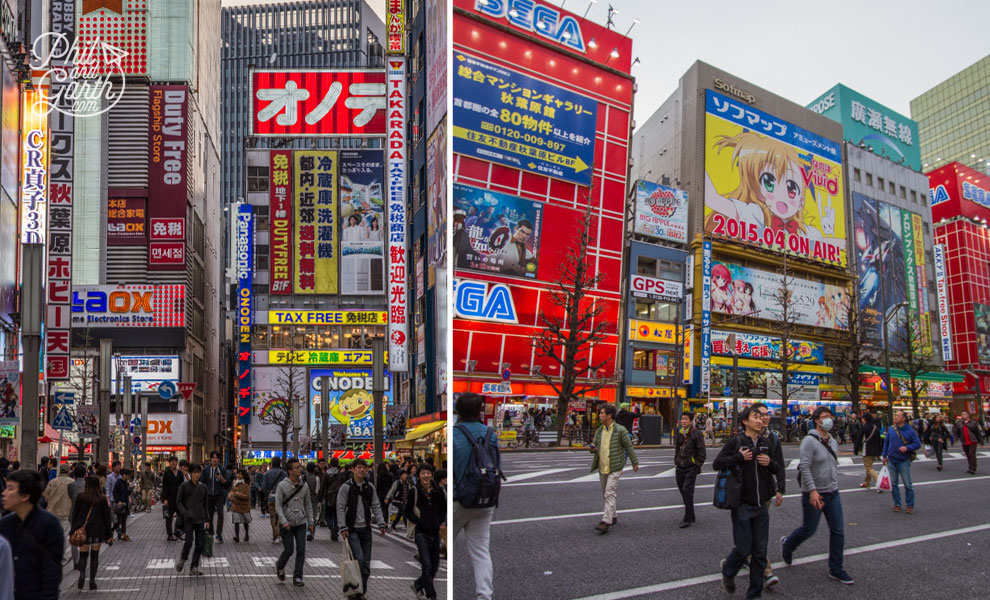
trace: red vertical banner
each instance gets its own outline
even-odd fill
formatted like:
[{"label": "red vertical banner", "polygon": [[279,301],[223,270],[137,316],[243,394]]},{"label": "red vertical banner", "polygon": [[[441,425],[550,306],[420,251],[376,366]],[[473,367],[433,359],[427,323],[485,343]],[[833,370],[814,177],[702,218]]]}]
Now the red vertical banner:
[{"label": "red vertical banner", "polygon": [[291,150],[274,150],[270,155],[270,248],[270,294],[292,294],[293,256],[293,209],[291,177]]},{"label": "red vertical banner", "polygon": [[149,270],[168,270],[185,269],[185,242],[185,229],[187,190],[188,148],[187,144],[188,88],[183,85],[151,86],[149,102],[150,121],[149,150],[149,181],[147,214],[150,226],[149,237]]}]

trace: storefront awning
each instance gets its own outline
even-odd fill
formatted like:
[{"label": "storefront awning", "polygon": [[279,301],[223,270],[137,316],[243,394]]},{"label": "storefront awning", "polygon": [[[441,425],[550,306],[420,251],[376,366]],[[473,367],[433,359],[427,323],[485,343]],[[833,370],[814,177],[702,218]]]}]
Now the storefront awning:
[{"label": "storefront awning", "polygon": [[438,421],[420,425],[408,431],[405,437],[402,441],[407,442],[417,440],[433,433],[445,427],[446,425],[446,421]]},{"label": "storefront awning", "polygon": [[[925,381],[954,382],[961,382],[965,381],[965,377],[959,374],[944,372],[926,372],[919,375],[917,379]],[[868,365],[861,365],[859,371],[862,374],[871,374],[882,375],[886,372],[883,367]],[[891,368],[890,373],[893,378],[902,379],[910,379],[909,374],[901,369]]]}]

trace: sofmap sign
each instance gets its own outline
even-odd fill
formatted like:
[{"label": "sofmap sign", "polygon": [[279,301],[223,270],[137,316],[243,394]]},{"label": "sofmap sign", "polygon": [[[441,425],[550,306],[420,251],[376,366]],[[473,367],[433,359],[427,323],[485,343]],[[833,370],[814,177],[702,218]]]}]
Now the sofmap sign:
[{"label": "sofmap sign", "polygon": [[253,318],[253,249],[254,219],[251,205],[242,202],[238,207],[236,227],[237,240],[236,249],[237,300],[238,380],[238,424],[245,425],[251,423],[251,348],[251,334]]},{"label": "sofmap sign", "polygon": [[410,262],[407,256],[407,222],[406,209],[407,157],[406,121],[407,107],[406,66],[405,58],[391,58],[387,58],[388,120],[387,129],[388,233],[388,273],[387,294],[389,305],[389,367],[392,372],[405,372],[409,371],[408,340],[408,307],[407,288]]},{"label": "sofmap sign", "polygon": [[633,297],[653,299],[670,302],[678,302],[682,297],[682,284],[678,282],[653,278],[641,275],[633,275],[630,282]]},{"label": "sofmap sign", "polygon": [[362,137],[384,135],[386,131],[386,95],[385,74],[380,70],[301,70],[265,70],[251,72],[251,92],[252,104],[251,135],[262,137]]},{"label": "sofmap sign", "polygon": [[127,286],[75,286],[72,292],[72,323],[74,327],[184,327],[185,301],[185,285],[129,285]]},{"label": "sofmap sign", "polygon": [[943,358],[945,362],[953,361],[954,356],[952,342],[951,317],[949,308],[948,293],[945,264],[945,250],[943,244],[935,244],[933,248],[938,305],[938,314],[940,325],[940,333]]},{"label": "sofmap sign", "polygon": [[586,45],[582,31],[576,19],[561,12],[551,5],[529,0],[476,0],[475,9],[480,13],[496,19],[503,19],[515,26],[533,33],[561,45],[582,53],[586,53]]},{"label": "sofmap sign", "polygon": [[551,84],[456,51],[454,58],[457,66],[453,79],[453,152],[587,186],[591,186],[595,149],[595,128],[597,120],[597,101]]},{"label": "sofmap sign", "polygon": [[[747,333],[735,332],[736,339],[735,346],[735,351],[740,358],[755,359],[779,359],[781,342],[779,338]],[[796,362],[819,364],[824,363],[824,345],[814,342],[791,340],[792,356]],[[712,353],[716,355],[728,356],[732,354],[733,348],[726,343],[730,332],[726,331],[712,330]]]},{"label": "sofmap sign", "polygon": [[917,144],[918,136],[918,127],[916,122],[858,93],[840,83],[810,103],[806,108],[843,124],[843,138],[857,145],[863,144],[870,148],[873,153],[909,167],[918,172],[921,168],[920,148]]},{"label": "sofmap sign", "polygon": [[453,314],[455,318],[502,323],[518,323],[517,313],[509,287],[504,284],[462,279],[454,279],[453,284],[454,306]]}]

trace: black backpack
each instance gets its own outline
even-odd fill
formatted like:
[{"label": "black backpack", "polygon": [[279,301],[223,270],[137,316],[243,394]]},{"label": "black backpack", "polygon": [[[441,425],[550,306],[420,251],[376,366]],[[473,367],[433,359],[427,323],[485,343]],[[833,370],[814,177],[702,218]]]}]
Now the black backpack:
[{"label": "black backpack", "polygon": [[501,483],[505,478],[500,467],[500,453],[498,441],[494,439],[494,431],[490,426],[484,437],[478,442],[463,424],[455,425],[472,445],[464,475],[455,490],[455,499],[465,508],[482,508],[497,507]]}]

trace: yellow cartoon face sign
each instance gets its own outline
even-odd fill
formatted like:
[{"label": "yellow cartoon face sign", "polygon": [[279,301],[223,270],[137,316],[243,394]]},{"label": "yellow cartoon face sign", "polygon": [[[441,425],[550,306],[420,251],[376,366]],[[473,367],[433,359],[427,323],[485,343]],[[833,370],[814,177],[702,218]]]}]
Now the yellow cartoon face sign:
[{"label": "yellow cartoon face sign", "polygon": [[368,416],[372,408],[373,402],[373,398],[371,394],[363,389],[351,389],[340,396],[339,400],[335,403],[331,404],[330,411],[331,415],[339,421],[346,425],[352,421],[358,421]]}]

